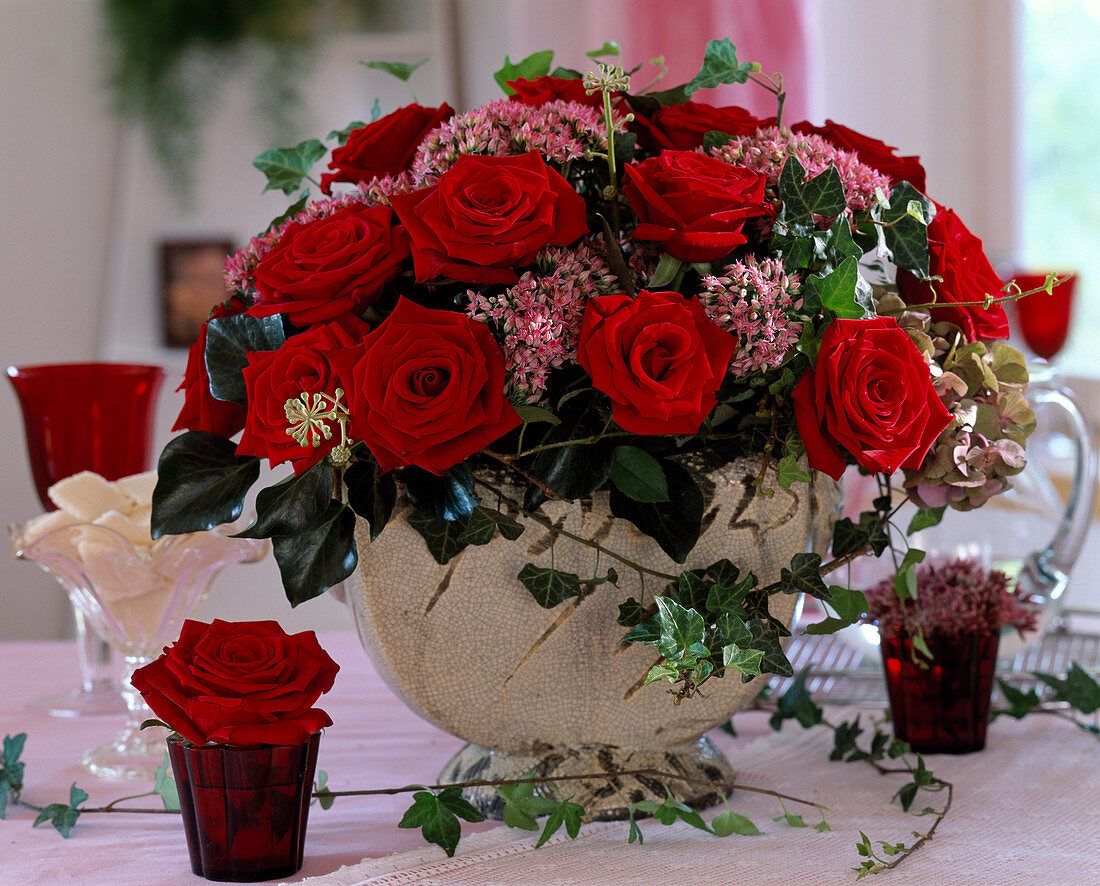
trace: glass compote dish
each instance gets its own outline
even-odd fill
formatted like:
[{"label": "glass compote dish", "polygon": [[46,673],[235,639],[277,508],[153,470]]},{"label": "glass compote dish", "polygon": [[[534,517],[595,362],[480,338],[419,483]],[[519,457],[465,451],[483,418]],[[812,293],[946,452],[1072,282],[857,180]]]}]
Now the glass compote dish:
[{"label": "glass compote dish", "polygon": [[267,550],[267,541],[230,537],[231,527],[161,538],[145,548],[101,524],[79,523],[53,530],[29,541],[19,525],[12,527],[12,548],[16,556],[37,563],[63,585],[73,603],[101,635],[122,654],[125,663],[122,693],[128,712],[128,721],[117,737],[84,753],[80,764],[96,775],[111,778],[152,778],[163,760],[166,731],[158,726],[140,730],[141,722],[154,716],[130,681],[131,673],[157,656],[164,645],[176,637],[184,620],[194,614],[205,598],[212,580],[227,564],[259,561]]}]

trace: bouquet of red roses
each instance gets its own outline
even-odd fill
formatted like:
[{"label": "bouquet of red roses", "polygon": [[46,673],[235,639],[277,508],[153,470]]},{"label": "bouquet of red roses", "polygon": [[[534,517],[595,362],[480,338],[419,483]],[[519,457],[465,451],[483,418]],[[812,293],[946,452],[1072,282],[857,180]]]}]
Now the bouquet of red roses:
[{"label": "bouquet of red roses", "polygon": [[[356,565],[354,523],[367,520],[372,538],[383,532],[400,492],[413,502],[416,526],[439,561],[520,527],[497,501],[480,501],[474,469],[493,464],[526,490],[517,506],[530,513],[548,498],[579,499],[609,487],[614,516],[631,521],[680,563],[698,539],[705,511],[696,478],[676,460],[703,449],[721,459],[758,457],[761,492],[855,465],[884,479],[901,470],[911,498],[934,514],[981,504],[1020,470],[1034,418],[1023,396],[1027,378],[1023,357],[1007,346],[1006,291],[974,237],[952,210],[929,198],[920,161],[838,124],[784,123],[781,81],[736,58],[732,43],[711,41],[698,76],[680,87],[640,93],[617,63],[587,74],[551,66],[551,53],[539,53],[498,73],[507,97],[463,113],[413,104],[331,135],[335,148],[314,139],[257,158],[272,187],[293,195],[327,154],[318,197],[305,190],[287,213],[226,263],[230,297],[214,311],[188,361],[179,436],[164,451],[154,508],[154,534],[201,529],[236,517],[263,461],[291,468],[286,479],[260,492],[252,535],[271,538],[290,601],[307,600],[347,577]],[[777,117],[760,120],[739,107],[715,107],[696,100],[699,89],[750,80],[777,93]],[[858,524],[845,520],[837,553],[884,549],[890,504],[885,496]],[[801,561],[798,587],[828,596],[825,584]],[[563,595],[580,584],[561,575]]]}]

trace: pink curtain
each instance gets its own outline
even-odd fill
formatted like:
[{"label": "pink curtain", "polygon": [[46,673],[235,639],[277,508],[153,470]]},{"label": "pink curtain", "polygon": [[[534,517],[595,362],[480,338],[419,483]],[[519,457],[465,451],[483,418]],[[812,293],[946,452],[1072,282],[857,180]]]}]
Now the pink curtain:
[{"label": "pink curtain", "polygon": [[[708,40],[729,37],[737,49],[738,61],[759,61],[765,74],[782,73],[787,93],[783,122],[791,123],[810,118],[809,41],[812,33],[808,0],[630,0],[622,4],[622,45],[626,61],[644,60],[663,54],[670,69],[660,88],[671,87],[688,81],[697,73]],[[759,116],[773,116],[776,108],[774,96],[761,87],[750,83],[724,86],[698,93],[696,99],[717,105],[739,105]],[[646,67],[636,81],[642,84],[650,67]]]}]

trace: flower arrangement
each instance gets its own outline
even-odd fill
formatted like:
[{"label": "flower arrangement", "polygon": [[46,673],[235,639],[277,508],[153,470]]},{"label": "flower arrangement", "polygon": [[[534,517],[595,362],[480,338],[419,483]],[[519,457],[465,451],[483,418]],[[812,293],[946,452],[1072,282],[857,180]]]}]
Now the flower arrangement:
[{"label": "flower arrangement", "polygon": [[[292,469],[284,480],[259,492],[251,536],[270,537],[289,599],[296,605],[348,577],[356,564],[354,525],[366,520],[372,540],[383,532],[401,492],[415,505],[413,523],[441,564],[467,546],[522,533],[516,514],[533,514],[548,497],[574,501],[610,488],[612,508],[682,564],[699,536],[704,516],[698,479],[677,460],[694,453],[757,459],[759,494],[811,480],[813,471],[839,478],[851,464],[878,476],[884,492],[860,521],[840,521],[832,550],[841,562],[891,544],[891,477],[898,471],[926,526],[946,508],[978,506],[1024,467],[1023,447],[1035,421],[1023,395],[1028,377],[1022,356],[1008,347],[1004,300],[1021,293],[998,280],[977,239],[951,210],[928,197],[920,160],[838,124],[784,123],[782,81],[739,59],[730,40],[711,41],[698,76],[678,88],[640,91],[617,63],[588,74],[550,66],[552,53],[539,53],[496,74],[508,97],[463,113],[413,104],[331,135],[332,153],[316,138],[262,155],[255,163],[273,187],[294,195],[307,177],[318,185],[226,263],[230,297],[215,310],[189,355],[177,438],[164,450],[153,514],[154,536],[234,519],[264,460]],[[838,615],[825,629],[849,623],[863,611],[862,597],[821,578],[837,565],[800,553],[779,583],[762,588],[725,562],[675,582],[651,606],[625,605],[620,621],[631,640],[659,645],[662,632],[685,641],[661,645],[665,675],[693,686],[726,670],[790,672],[777,640],[788,631],[766,612],[770,593],[806,591],[832,603]],[[777,94],[777,114],[767,119],[695,100],[703,87],[751,81]],[[531,568],[517,576],[546,607],[614,578]],[[487,465],[507,473],[524,492],[512,500],[477,475]],[[728,609],[701,612],[697,601],[716,585],[731,591]],[[374,62],[407,80],[410,67]],[[328,154],[319,183],[310,170]]]}]

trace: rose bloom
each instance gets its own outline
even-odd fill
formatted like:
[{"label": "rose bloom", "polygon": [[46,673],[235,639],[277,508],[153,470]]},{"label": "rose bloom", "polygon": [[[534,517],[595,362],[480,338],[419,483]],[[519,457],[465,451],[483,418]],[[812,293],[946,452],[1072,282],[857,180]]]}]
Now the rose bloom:
[{"label": "rose bloom", "polygon": [[775,118],[757,118],[745,109],[737,106],[716,107],[708,104],[688,101],[681,104],[664,106],[648,118],[636,112],[631,128],[638,133],[643,144],[662,149],[691,150],[703,146],[703,136],[708,132],[715,131],[731,136],[741,136],[753,134],[759,127],[775,125]]},{"label": "rose bloom", "polygon": [[[199,430],[227,438],[237,433],[245,424],[246,411],[243,405],[215,398],[210,391],[210,382],[205,363],[205,353],[208,323],[203,323],[198,337],[189,350],[183,380],[177,390],[184,391],[184,404],[171,430]],[[246,309],[245,304],[234,298],[223,304],[216,305],[210,314],[211,319],[238,315]]]},{"label": "rose bloom", "polygon": [[[370,326],[356,316],[348,314],[330,323],[315,326],[306,332],[291,337],[277,350],[247,353],[249,362],[243,371],[248,403],[247,418],[237,451],[240,455],[254,455],[266,458],[272,466],[287,461],[293,462],[295,474],[299,474],[326,456],[341,440],[339,432],[334,426],[332,437],[316,446],[299,444],[288,432],[290,424],[284,407],[288,400],[298,400],[303,393],[309,395],[309,405],[313,404],[313,395],[319,392],[333,396],[339,383],[330,363],[330,356],[337,351],[354,347],[370,333]],[[342,402],[347,405],[346,395]]]},{"label": "rose bloom", "polygon": [[455,312],[425,308],[403,297],[391,315],[368,336],[360,347],[337,356],[344,389],[349,391],[352,437],[363,441],[384,471],[403,465],[416,465],[439,475],[522,423],[520,417],[504,397],[505,370],[503,353],[487,326]]},{"label": "rose bloom", "polygon": [[414,103],[401,108],[349,133],[347,142],[333,150],[328,167],[337,171],[321,175],[321,190],[329,195],[333,181],[356,183],[388,175],[397,175],[410,167],[420,144],[427,134],[454,115],[454,109],[445,103],[437,108],[420,106]]},{"label": "rose bloom", "polygon": [[640,222],[631,235],[638,240],[657,241],[670,255],[687,262],[711,262],[722,258],[748,240],[741,230],[747,220],[772,215],[773,209],[765,197],[766,177],[693,151],[666,151],[657,156],[624,168],[625,179],[623,190]]},{"label": "rose bloom", "polygon": [[588,300],[580,334],[577,360],[592,378],[594,387],[611,398],[613,420],[627,432],[649,435],[695,433],[716,404],[716,394],[736,347],[736,338],[710,321],[697,298],[687,298],[675,292],[641,292],[633,299],[623,295],[599,296]]},{"label": "rose bloom", "polygon": [[937,204],[937,213],[928,228],[930,276],[939,276],[943,281],[923,282],[909,271],[899,271],[897,281],[900,296],[909,304],[937,303],[931,310],[932,320],[950,322],[961,328],[968,341],[1001,339],[1009,337],[1009,323],[1003,304],[994,304],[987,308],[981,305],[957,306],[958,302],[983,302],[987,295],[1000,296],[1003,285],[983,251],[982,241],[971,233],[953,211]]},{"label": "rose bloom", "polygon": [[216,620],[209,624],[186,619],[178,639],[156,660],[134,671],[132,681],[158,718],[188,741],[199,746],[209,743],[236,745],[297,745],[333,722],[324,711],[313,707],[321,694],[331,689],[339,667],[319,645],[313,631],[288,635],[276,621],[230,622]]},{"label": "rose bloom", "polygon": [[585,202],[561,175],[549,167],[536,151],[521,155],[504,157],[464,155],[430,187],[407,194],[391,196],[393,207],[412,237],[412,249],[417,283],[441,276],[468,283],[515,283],[519,277],[514,269],[531,263],[539,250],[548,245],[566,246],[588,232]]},{"label": "rose bloom", "polygon": [[896,149],[879,140],[862,134],[828,118],[824,126],[816,126],[804,121],[793,125],[792,129],[795,133],[820,135],[839,148],[854,153],[860,162],[890,177],[893,183],[906,180],[923,193],[926,188],[926,174],[918,156],[896,156]]},{"label": "rose bloom", "polygon": [[393,224],[393,212],[389,207],[353,204],[330,215],[303,223],[293,222],[287,226],[276,245],[260,262],[255,273],[257,286],[263,298],[247,312],[253,316],[285,315],[299,327],[326,321],[348,312],[358,313],[380,296],[384,285],[396,276],[409,253],[409,237],[403,227]]},{"label": "rose bloom", "polygon": [[953,419],[939,398],[930,378],[929,368],[918,348],[892,317],[865,319],[834,319],[822,338],[816,365],[802,377],[792,392],[795,418],[811,467],[839,479],[845,468],[845,450],[869,471],[891,473],[901,467],[917,469],[932,443]]},{"label": "rose bloom", "polygon": [[518,79],[507,83],[515,91],[508,100],[533,106],[537,106],[558,100],[570,101],[592,107],[602,108],[603,104],[602,92],[597,91],[588,95],[581,79],[542,76],[532,79]]}]

